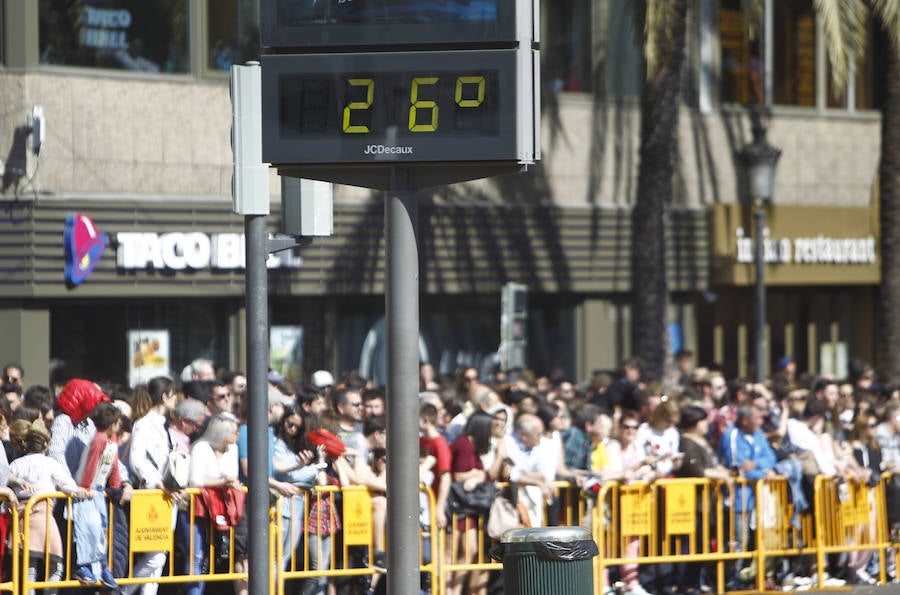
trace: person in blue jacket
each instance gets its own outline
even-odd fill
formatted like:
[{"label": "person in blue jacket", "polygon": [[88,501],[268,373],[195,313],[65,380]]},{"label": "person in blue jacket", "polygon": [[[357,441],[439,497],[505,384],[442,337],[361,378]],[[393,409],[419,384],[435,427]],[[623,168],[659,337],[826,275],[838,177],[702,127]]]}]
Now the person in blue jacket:
[{"label": "person in blue jacket", "polygon": [[[719,460],[736,476],[752,481],[763,479],[774,479],[777,475],[775,468],[777,457],[762,429],[764,417],[760,409],[751,405],[745,405],[738,408],[736,423],[726,430],[720,441],[718,449]],[[735,489],[732,510],[735,517],[743,516],[745,520],[743,532],[736,537],[747,543],[749,525],[753,524],[752,519],[755,506],[754,485],[740,484]]]}]

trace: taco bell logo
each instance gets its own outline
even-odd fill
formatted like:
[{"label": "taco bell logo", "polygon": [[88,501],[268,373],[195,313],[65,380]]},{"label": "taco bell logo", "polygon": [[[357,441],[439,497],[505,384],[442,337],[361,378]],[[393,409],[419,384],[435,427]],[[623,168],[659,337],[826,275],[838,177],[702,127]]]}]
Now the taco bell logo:
[{"label": "taco bell logo", "polygon": [[103,253],[106,243],[107,237],[105,233],[100,233],[91,219],[85,215],[74,213],[69,213],[66,218],[64,233],[65,263],[64,275],[66,283],[71,286],[76,286],[83,282],[95,268]]}]

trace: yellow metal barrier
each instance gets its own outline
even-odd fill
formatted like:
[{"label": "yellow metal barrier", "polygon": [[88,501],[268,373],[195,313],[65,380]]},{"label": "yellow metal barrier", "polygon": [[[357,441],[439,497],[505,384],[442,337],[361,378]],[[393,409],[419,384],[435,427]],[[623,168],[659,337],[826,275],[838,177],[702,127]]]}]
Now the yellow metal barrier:
[{"label": "yellow metal barrier", "polygon": [[879,556],[880,582],[886,582],[886,552],[891,546],[886,515],[885,485],[882,481],[871,487],[864,483],[818,475],[815,480],[816,557],[820,585],[826,566],[826,556],[833,553],[852,552],[873,552]]},{"label": "yellow metal barrier", "polygon": [[811,514],[796,515],[788,483],[785,478],[779,477],[771,480],[763,479],[758,481],[756,487],[756,511],[757,523],[756,556],[754,560],[753,569],[756,590],[761,591],[765,590],[766,578],[774,578],[774,563],[776,559],[785,557],[812,554],[808,546],[815,543],[815,525]]},{"label": "yellow metal barrier", "polygon": [[[890,554],[893,558],[896,571],[900,579],[900,570],[896,570],[897,560],[900,555],[900,530],[895,530],[895,528],[888,526],[888,539],[890,543]],[[889,501],[887,492],[889,483],[897,484],[900,480],[900,472],[886,472],[882,474],[882,487],[884,490],[885,511]],[[887,524],[887,519],[884,520]]]},{"label": "yellow metal barrier", "polygon": [[[440,562],[437,594],[442,595],[466,592],[466,586],[488,582],[490,571],[498,571],[502,569],[502,564],[491,559],[489,551],[498,542],[488,536],[486,530],[487,519],[483,517],[459,516],[455,514],[448,518],[448,525],[444,533],[438,537]],[[546,524],[561,525],[579,525],[585,517],[585,501],[578,488],[569,482],[554,482],[555,500],[565,505],[558,509],[545,503],[543,513]],[[498,490],[503,491],[510,489],[509,483],[497,482]]]},{"label": "yellow metal barrier", "polygon": [[[601,553],[593,560],[598,593],[607,588],[610,566],[699,563],[714,571],[716,592],[725,593],[727,580],[742,566],[741,576],[755,583],[755,591],[764,591],[775,560],[793,556],[815,555],[821,585],[827,554],[879,555],[881,581],[885,582],[886,554],[900,550],[900,539],[887,527],[885,485],[892,477],[887,473],[875,487],[818,476],[815,483],[814,514],[799,516],[799,527],[792,524],[794,513],[786,480],[720,482],[704,479],[669,479],[629,484],[606,482],[595,497],[586,498],[578,488],[566,482],[555,483],[558,508],[544,507],[548,525],[589,525]],[[370,558],[376,547],[383,548],[388,536],[377,532],[371,521],[373,507],[383,506],[383,496],[358,486],[340,488],[325,486],[276,503],[270,510],[270,557],[278,561],[269,568],[273,595],[284,595],[286,582],[368,576],[380,581]],[[10,511],[9,555],[13,572],[0,583],[0,591],[16,595],[40,588],[77,586],[73,557],[58,557],[60,550],[73,552],[72,500],[61,492],[33,497]],[[115,568],[111,546],[109,564],[116,574],[126,574],[120,585],[247,580],[247,568],[234,558],[234,530],[229,531],[230,555],[227,568],[217,572],[213,564],[202,574],[171,563],[175,550],[173,504],[162,491],[139,490],[133,501],[128,568]],[[486,518],[451,517],[445,530],[438,530],[434,493],[422,487],[421,572],[430,579],[430,591],[436,595],[463,593],[470,581],[486,582],[490,573],[503,567],[488,554],[495,542],[486,535]],[[138,560],[158,552],[170,560],[168,572],[159,577],[134,576]],[[187,552],[194,551],[195,514],[201,490],[189,489],[182,507],[188,526]],[[324,503],[341,518],[340,535],[328,535],[327,507]],[[54,542],[54,506],[65,509],[58,542]],[[112,545],[116,527],[111,504],[108,539]],[[43,566],[41,573],[29,578],[28,565]],[[59,580],[54,580],[53,567],[62,569]],[[214,559],[213,538],[206,555]],[[369,553],[370,562],[363,561],[361,553]]]},{"label": "yellow metal barrier", "polygon": [[[285,582],[293,580],[311,580],[328,578],[373,576],[378,574],[372,559],[377,543],[383,543],[387,536],[378,534],[372,522],[373,506],[383,506],[384,496],[360,486],[321,486],[289,499],[279,499],[275,506],[275,520],[272,529],[276,546],[274,559],[281,561],[277,566],[282,569],[276,576],[276,593],[282,595],[285,591]],[[434,496],[430,489],[423,487],[422,491],[428,511],[428,520],[420,532],[421,572],[430,575],[432,585],[437,584],[435,579],[439,562],[437,540],[431,538],[430,527],[437,527]],[[323,510],[340,511],[340,534],[332,534],[327,516]],[[310,531],[309,520],[314,521],[315,529]],[[320,503],[313,511],[312,502]],[[363,556],[368,556],[368,564],[364,561]],[[303,547],[298,555],[297,546]],[[285,545],[289,546],[289,551],[285,551]]]},{"label": "yellow metal barrier", "polygon": [[684,563],[687,555],[692,563],[715,563],[717,592],[724,592],[726,563],[752,559],[753,554],[738,529],[746,520],[748,510],[735,512],[733,507],[724,507],[726,499],[721,496],[724,491],[733,502],[735,487],[702,478],[679,478],[626,484],[608,482],[598,494],[592,530],[600,550],[596,563],[595,583],[605,589],[609,587],[608,568],[614,566],[624,567],[626,572],[633,573],[637,564]]},{"label": "yellow metal barrier", "polygon": [[[226,572],[216,572],[211,561],[209,573],[182,572],[173,562],[175,547],[175,515],[179,507],[161,490],[141,490],[136,492],[131,504],[130,549],[126,577],[116,579],[120,586],[153,583],[190,583],[198,581],[235,581],[248,579],[246,570],[237,570],[234,558],[234,528],[230,529],[228,537],[231,554]],[[25,504],[22,519],[21,548],[24,553],[19,573],[14,572],[14,581],[21,576],[21,590],[11,587],[12,592],[26,592],[33,589],[81,586],[75,577],[74,557],[73,516],[72,498],[60,492],[32,496]],[[194,514],[201,493],[199,489],[185,490],[185,498],[182,507],[188,522],[187,563],[192,559],[196,521]],[[161,576],[135,577],[135,567],[142,558],[161,555],[168,559],[168,573]],[[113,564],[113,541],[116,530],[112,504],[110,504],[107,534],[109,549],[108,565],[115,574],[124,574]],[[50,528],[57,526],[53,511],[56,506],[65,506],[64,522],[59,535],[62,552],[70,552],[68,556],[60,557],[59,549],[54,542],[54,530]],[[31,581],[27,570],[32,561],[43,566],[43,571]],[[49,560],[61,560],[62,573],[56,581]],[[17,532],[14,544],[14,568],[18,569],[19,542]],[[213,560],[215,540],[209,537],[208,560]],[[43,539],[36,539],[33,534],[35,528],[45,534]],[[274,547],[270,547],[270,553],[274,553]]]}]

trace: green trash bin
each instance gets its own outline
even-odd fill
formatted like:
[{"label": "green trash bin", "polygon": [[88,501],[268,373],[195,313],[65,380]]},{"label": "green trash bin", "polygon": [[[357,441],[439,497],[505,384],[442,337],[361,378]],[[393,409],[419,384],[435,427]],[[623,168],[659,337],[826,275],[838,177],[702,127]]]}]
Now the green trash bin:
[{"label": "green trash bin", "polygon": [[500,544],[491,550],[492,557],[503,563],[503,577],[504,595],[548,595],[552,594],[575,595],[593,595],[593,569],[592,558],[600,553],[590,531],[583,527],[548,527],[538,528],[513,529],[503,534]]}]

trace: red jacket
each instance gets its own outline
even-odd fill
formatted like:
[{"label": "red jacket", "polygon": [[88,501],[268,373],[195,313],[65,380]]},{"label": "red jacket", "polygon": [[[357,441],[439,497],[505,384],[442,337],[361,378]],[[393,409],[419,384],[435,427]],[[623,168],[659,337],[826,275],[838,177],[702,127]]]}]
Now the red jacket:
[{"label": "red jacket", "polygon": [[195,517],[206,517],[213,521],[215,528],[221,530],[236,526],[243,515],[246,495],[243,489],[222,486],[222,487],[201,488],[201,497],[195,501]]}]

